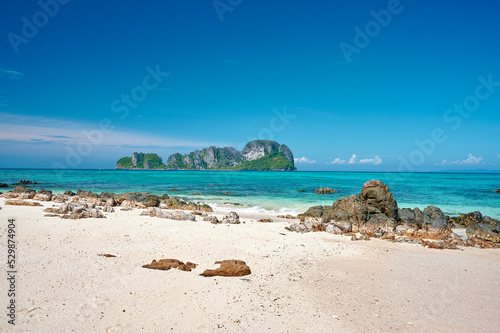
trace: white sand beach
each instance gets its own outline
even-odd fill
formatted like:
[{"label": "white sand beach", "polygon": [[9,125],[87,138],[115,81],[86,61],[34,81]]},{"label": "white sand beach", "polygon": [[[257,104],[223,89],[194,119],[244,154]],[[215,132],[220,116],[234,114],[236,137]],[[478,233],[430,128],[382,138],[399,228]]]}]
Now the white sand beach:
[{"label": "white sand beach", "polygon": [[[498,330],[500,314],[500,250],[467,248],[459,250],[441,250],[424,248],[420,245],[393,243],[385,240],[353,241],[348,237],[321,232],[301,234],[284,230],[290,221],[272,216],[274,223],[258,223],[258,219],[270,216],[239,214],[243,223],[236,225],[215,225],[205,221],[189,222],[140,216],[142,209],[105,213],[106,219],[67,220],[56,217],[44,217],[43,207],[7,206],[4,198],[0,198],[0,247],[2,256],[7,257],[6,235],[8,218],[15,218],[17,243],[17,317],[15,326],[7,324],[6,313],[8,284],[4,267],[0,285],[3,312],[0,332],[362,332],[492,332]],[[217,267],[213,262],[225,259],[241,259],[250,266],[252,274],[240,277],[205,277],[198,275],[206,269]],[[144,269],[142,265],[164,258],[195,262],[199,267],[189,272],[173,269],[166,271]],[[117,257],[107,258],[97,254],[113,254]],[[54,202],[41,202],[47,208]]]}]

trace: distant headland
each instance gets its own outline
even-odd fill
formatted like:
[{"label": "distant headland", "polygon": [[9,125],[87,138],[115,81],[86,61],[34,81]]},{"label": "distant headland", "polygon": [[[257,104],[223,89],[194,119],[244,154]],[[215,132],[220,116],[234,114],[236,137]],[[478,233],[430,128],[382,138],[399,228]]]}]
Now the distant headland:
[{"label": "distant headland", "polygon": [[242,151],[229,147],[220,148],[213,146],[192,152],[184,155],[177,153],[170,155],[165,166],[161,157],[153,153],[139,153],[135,152],[131,157],[124,157],[117,161],[115,169],[168,170],[231,170],[254,171],[295,171],[294,160],[292,151],[286,146],[270,140],[257,140],[247,143]]}]

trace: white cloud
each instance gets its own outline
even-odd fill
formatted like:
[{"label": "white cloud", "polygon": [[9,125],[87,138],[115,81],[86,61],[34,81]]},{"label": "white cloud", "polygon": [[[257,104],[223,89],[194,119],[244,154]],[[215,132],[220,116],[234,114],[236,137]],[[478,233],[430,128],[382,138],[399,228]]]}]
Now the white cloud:
[{"label": "white cloud", "polygon": [[362,159],[358,162],[361,164],[369,164],[378,165],[382,163],[382,159],[377,156],[373,157],[375,158],[367,159]]},{"label": "white cloud", "polygon": [[4,68],[0,68],[0,76],[7,77],[5,78],[17,80],[21,78],[23,75],[23,74],[17,71]]},{"label": "white cloud", "polygon": [[296,158],[294,159],[295,163],[303,163],[312,164],[316,163],[316,160],[309,160],[309,159],[305,157],[300,157],[302,158]]},{"label": "white cloud", "polygon": [[450,161],[444,160],[439,163],[434,164],[436,165],[478,165],[485,159],[482,157],[476,157],[472,154],[469,154],[466,160],[460,160]]},{"label": "white cloud", "polygon": [[328,164],[334,165],[339,164],[348,164],[352,165],[357,164],[369,164],[378,165],[382,163],[382,159],[378,156],[373,157],[375,158],[362,159],[358,162],[356,153],[355,155],[354,153],[349,160],[344,160],[340,158],[335,158],[333,161],[325,163]]},{"label": "white cloud", "polygon": [[[112,125],[116,127],[106,132],[99,131],[99,124],[86,121],[71,121],[53,118],[34,116],[19,115],[0,112],[0,141],[16,143],[25,143],[42,142],[51,143],[59,145],[75,145],[81,142],[89,141],[89,136],[96,142],[95,146],[109,147],[119,147],[123,146],[138,147],[147,147],[153,145],[159,147],[202,147],[215,144],[211,143],[171,138],[143,132],[118,129],[119,121],[114,121]],[[95,135],[96,131],[102,134],[102,139],[99,135]]]},{"label": "white cloud", "polygon": [[335,158],[333,161],[325,163],[328,164],[333,164],[331,165],[340,164],[345,164],[348,162],[345,160],[343,160],[339,158]]}]

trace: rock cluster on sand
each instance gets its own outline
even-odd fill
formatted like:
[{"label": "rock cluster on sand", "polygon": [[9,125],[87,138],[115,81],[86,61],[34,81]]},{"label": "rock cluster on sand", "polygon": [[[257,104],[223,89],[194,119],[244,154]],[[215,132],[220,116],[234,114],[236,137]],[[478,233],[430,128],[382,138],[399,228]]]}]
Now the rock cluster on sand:
[{"label": "rock cluster on sand", "polygon": [[328,194],[337,193],[337,191],[331,188],[327,187],[320,187],[314,192],[317,194]]},{"label": "rock cluster on sand", "polygon": [[140,216],[146,216],[162,218],[180,221],[196,221],[196,217],[195,213],[192,212],[188,213],[182,211],[168,212],[162,211],[161,209],[152,207],[147,211],[142,212]]},{"label": "rock cluster on sand", "polygon": [[182,261],[175,259],[163,259],[158,261],[154,260],[153,260],[151,264],[143,265],[142,267],[144,268],[160,270],[169,270],[173,268],[175,268],[184,271],[190,271],[198,266],[195,264],[190,262],[184,263]]},{"label": "rock cluster on sand", "polygon": [[217,276],[243,276],[251,274],[251,271],[244,261],[238,260],[224,260],[222,261],[218,261],[214,264],[220,264],[219,268],[212,270],[208,270],[204,271],[201,275],[206,277]]},{"label": "rock cluster on sand", "polygon": [[299,216],[301,222],[288,226],[288,230],[301,232],[316,231],[325,231],[336,234],[346,234],[352,236],[357,233],[369,237],[378,237],[402,242],[419,243],[438,248],[454,248],[461,246],[496,247],[495,243],[500,243],[500,222],[489,217],[484,217],[478,212],[461,215],[455,222],[467,228],[468,241],[464,241],[451,230],[453,220],[446,216],[438,207],[430,206],[426,207],[423,212],[419,209],[398,208],[396,200],[392,196],[387,186],[378,180],[372,180],[365,183],[359,195],[354,195],[337,199],[332,206],[315,206],[310,208],[303,214]]},{"label": "rock cluster on sand", "polygon": [[106,218],[102,211],[96,208],[94,204],[84,203],[75,204],[71,203],[63,203],[60,207],[54,208],[50,207],[45,209],[44,211],[51,214],[59,214],[61,218],[66,219],[71,219],[94,218]]},{"label": "rock cluster on sand", "polygon": [[40,203],[36,202],[30,202],[22,200],[6,200],[4,205],[24,206],[42,206]]}]

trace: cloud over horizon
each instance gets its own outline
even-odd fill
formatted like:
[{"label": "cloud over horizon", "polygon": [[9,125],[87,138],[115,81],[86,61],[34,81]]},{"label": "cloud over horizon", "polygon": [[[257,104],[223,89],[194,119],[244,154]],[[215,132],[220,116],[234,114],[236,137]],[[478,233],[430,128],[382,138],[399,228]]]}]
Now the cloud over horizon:
[{"label": "cloud over horizon", "polygon": [[358,164],[367,164],[378,165],[380,164],[384,161],[377,155],[373,158],[360,159],[358,162],[357,158],[358,158],[356,154],[353,154],[349,160],[344,160],[338,157],[333,160],[333,161],[325,163],[327,164],[334,165],[338,164],[340,165],[347,164],[351,165]]},{"label": "cloud over horizon", "polygon": [[444,160],[439,163],[434,164],[438,166],[451,165],[478,165],[485,159],[482,157],[476,157],[472,154],[468,154],[468,155],[467,159],[461,160],[450,161]]},{"label": "cloud over horizon", "polygon": [[318,161],[314,160],[309,160],[309,159],[305,157],[300,157],[302,158],[295,158],[294,161],[296,163],[315,164]]}]

